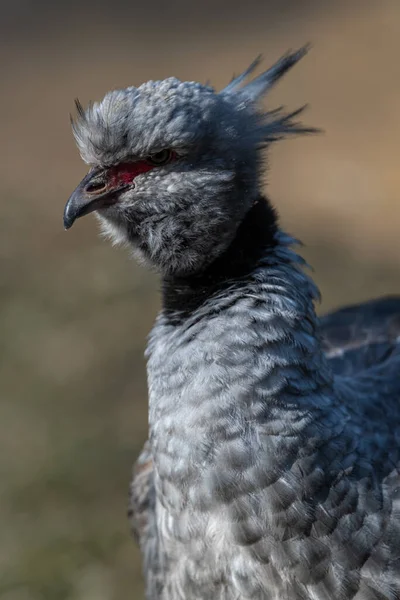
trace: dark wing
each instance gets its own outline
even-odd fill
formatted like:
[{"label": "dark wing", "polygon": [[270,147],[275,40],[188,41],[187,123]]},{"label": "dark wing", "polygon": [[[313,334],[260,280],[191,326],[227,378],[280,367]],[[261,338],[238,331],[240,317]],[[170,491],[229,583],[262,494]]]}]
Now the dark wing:
[{"label": "dark wing", "polygon": [[393,296],[345,307],[321,317],[320,322],[323,348],[335,374],[339,374],[344,376],[353,375],[387,360],[400,345],[400,297]]},{"label": "dark wing", "polygon": [[163,576],[162,571],[163,558],[160,554],[156,513],[156,496],[153,472],[153,465],[150,442],[146,441],[133,470],[133,476],[130,488],[130,499],[128,515],[130,520],[133,535],[140,547],[142,557],[146,591],[146,598],[152,599],[161,597]]}]

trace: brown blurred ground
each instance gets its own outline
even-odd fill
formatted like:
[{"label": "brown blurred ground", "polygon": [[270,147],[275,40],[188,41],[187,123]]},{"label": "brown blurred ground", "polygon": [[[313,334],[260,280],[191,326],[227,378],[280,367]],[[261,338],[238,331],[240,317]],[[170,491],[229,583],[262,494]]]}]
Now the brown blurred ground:
[{"label": "brown blurred ground", "polygon": [[211,82],[219,88],[262,51],[267,65],[287,49],[311,40],[315,49],[271,95],[270,105],[283,103],[292,108],[308,102],[307,123],[325,128],[325,135],[282,143],[272,150],[269,193],[281,212],[283,225],[306,242],[305,255],[314,265],[326,308],[388,292],[400,292],[400,204],[399,200],[400,78],[400,5],[398,0],[364,1],[232,1],[125,3],[121,0],[59,3],[20,0],[10,4],[2,1],[0,127],[3,151],[0,163],[0,263],[1,391],[0,414],[0,598],[7,600],[118,600],[141,597],[140,568],[136,548],[130,540],[125,514],[130,467],[146,432],[146,398],[143,353],[145,338],[158,307],[156,278],[137,267],[123,251],[113,249],[98,238],[94,219],[83,220],[66,235],[61,220],[64,201],[85,171],[74,147],[68,119],[76,95],[84,102],[101,97],[107,89],[171,75]]}]

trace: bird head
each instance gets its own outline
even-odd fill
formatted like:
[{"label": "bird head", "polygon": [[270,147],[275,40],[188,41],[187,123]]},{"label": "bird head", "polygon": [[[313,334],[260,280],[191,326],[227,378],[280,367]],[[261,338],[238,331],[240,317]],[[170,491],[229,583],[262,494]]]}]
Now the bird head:
[{"label": "bird head", "polygon": [[64,225],[67,230],[78,217],[96,211],[104,231],[114,242],[129,243],[137,254],[165,274],[186,275],[201,271],[229,246],[246,214],[259,196],[261,164],[260,153],[264,147],[288,134],[312,131],[294,122],[301,109],[287,115],[282,109],[263,111],[258,102],[275,82],[304,55],[307,49],[303,48],[296,52],[286,54],[271,68],[246,84],[246,80],[259,63],[259,58],[244,72],[219,93],[209,86],[170,78],[107,93],[103,100],[89,105],[85,111],[77,101],[77,116],[72,122],[74,136],[82,158],[90,167],[89,172],[70,197],[64,210]]}]

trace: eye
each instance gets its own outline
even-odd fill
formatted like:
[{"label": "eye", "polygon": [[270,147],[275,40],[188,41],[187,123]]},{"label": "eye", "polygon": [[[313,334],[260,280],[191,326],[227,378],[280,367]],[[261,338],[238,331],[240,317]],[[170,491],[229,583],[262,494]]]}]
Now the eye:
[{"label": "eye", "polygon": [[151,164],[157,166],[165,165],[166,164],[171,161],[173,157],[173,153],[172,151],[168,149],[164,149],[147,157],[147,161]]}]

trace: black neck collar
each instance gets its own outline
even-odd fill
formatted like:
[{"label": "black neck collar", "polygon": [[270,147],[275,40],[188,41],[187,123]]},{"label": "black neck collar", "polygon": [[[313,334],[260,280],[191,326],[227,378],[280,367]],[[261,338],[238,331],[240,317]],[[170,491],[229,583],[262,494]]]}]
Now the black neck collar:
[{"label": "black neck collar", "polygon": [[235,237],[229,248],[202,272],[195,275],[184,277],[168,276],[164,277],[162,285],[162,297],[164,314],[174,322],[180,322],[188,316],[215,293],[219,293],[235,279],[244,278],[252,272],[261,258],[265,255],[266,251],[276,245],[277,215],[266,198],[260,197],[254,204],[239,227]]}]

